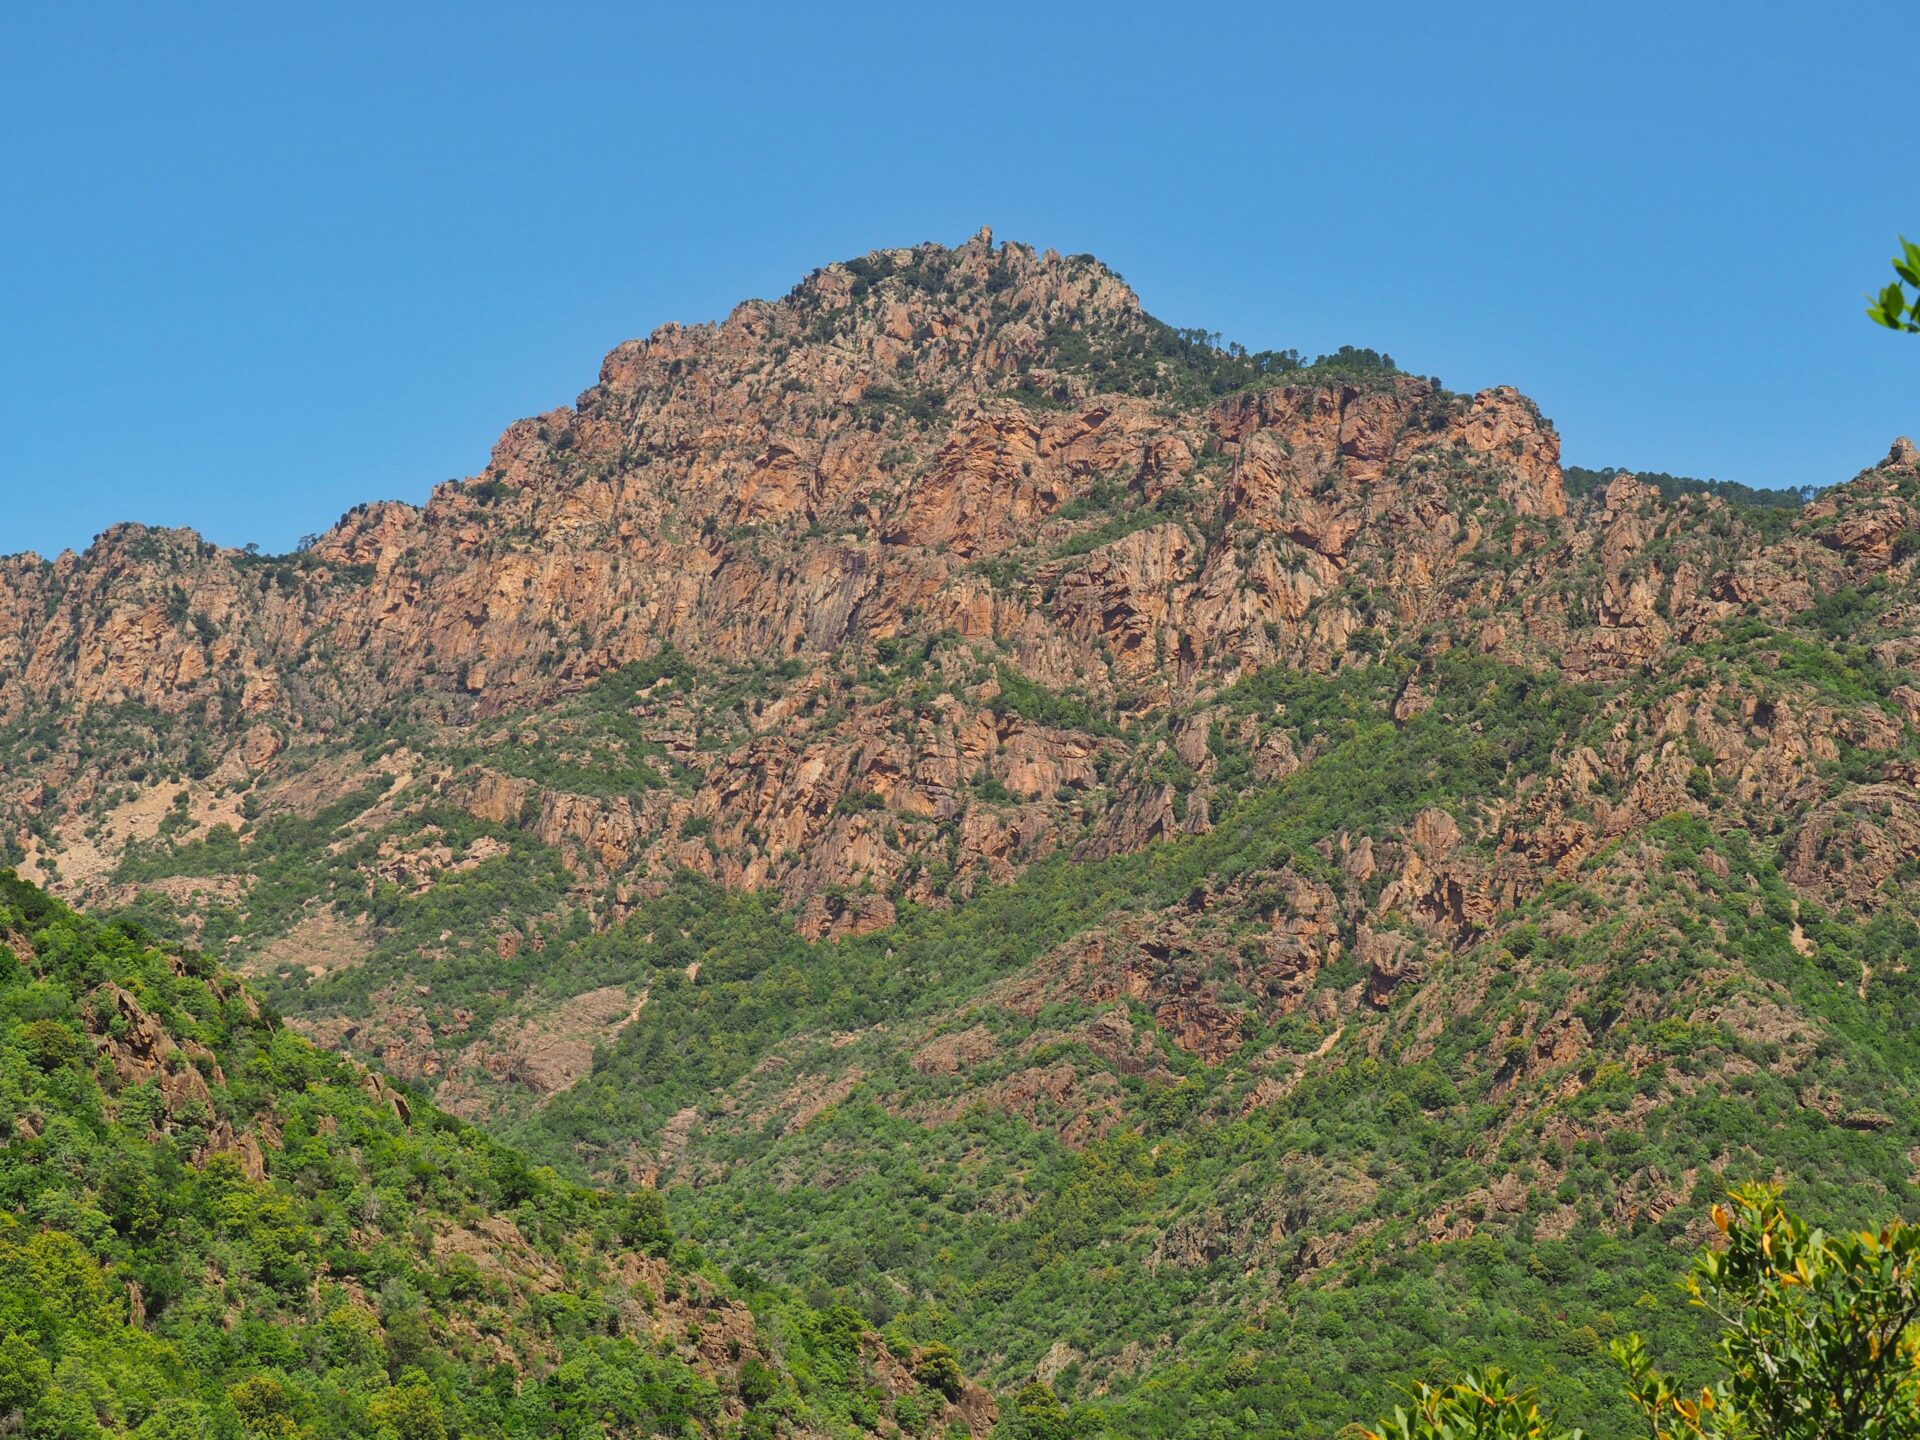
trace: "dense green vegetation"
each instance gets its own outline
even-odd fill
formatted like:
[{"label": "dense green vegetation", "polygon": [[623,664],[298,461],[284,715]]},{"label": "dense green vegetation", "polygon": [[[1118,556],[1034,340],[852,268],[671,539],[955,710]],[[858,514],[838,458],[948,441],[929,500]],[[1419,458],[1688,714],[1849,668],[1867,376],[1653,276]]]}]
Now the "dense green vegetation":
[{"label": "dense green vegetation", "polygon": [[291,1034],[203,959],[158,948],[135,927],[90,921],[0,872],[0,1428],[50,1440],[131,1433],[150,1439],[343,1436],[430,1440],[451,1436],[616,1436],[709,1431],[738,1402],[740,1433],[769,1435],[795,1424],[828,1431],[874,1426],[886,1413],[917,1427],[942,1404],[933,1388],[891,1398],[871,1382],[860,1321],[842,1312],[815,1315],[762,1285],[752,1298],[773,1363],[732,1341],[717,1361],[701,1347],[702,1324],[732,1324],[717,1271],[673,1235],[654,1192],[615,1195],[578,1186]]},{"label": "dense green vegetation", "polygon": [[[1761,1174],[1777,1165],[1808,1178],[1808,1195],[1832,1214],[1864,1220],[1876,1196],[1912,1194],[1895,1136],[1837,1128],[1796,1104],[1792,1085],[1760,1070],[1729,1094],[1695,1081],[1778,1056],[1731,1033],[1629,1020],[1650,998],[1696,987],[1713,962],[1689,951],[1686,936],[1725,925],[1767,979],[1822,997],[1847,1063],[1825,1077],[1907,1117],[1914,1113],[1905,1040],[1888,1043],[1916,996],[1904,982],[1876,1012],[1821,975],[1847,969],[1852,933],[1830,926],[1811,961],[1786,943],[1787,892],[1762,867],[1719,877],[1701,859],[1704,831],[1679,826],[1658,861],[1664,895],[1651,917],[1604,919],[1575,946],[1542,940],[1499,1002],[1422,1064],[1395,1066],[1357,1053],[1280,1104],[1236,1118],[1234,1076],[1189,1067],[1189,1080],[1141,1094],[1141,1124],[1075,1152],[1024,1121],[981,1109],[931,1131],[912,1112],[943,1093],[873,1037],[838,1052],[872,1079],[798,1133],[746,1128],[713,1142],[728,1177],[672,1199],[696,1237],[752,1267],[813,1278],[816,1302],[844,1296],[904,1339],[945,1338],[966,1356],[999,1353],[1014,1376],[1056,1343],[1108,1358],[1123,1337],[1183,1325],[1180,1354],[1083,1414],[1077,1423],[1151,1434],[1332,1432],[1357,1397],[1384,1396],[1409,1365],[1458,1366],[1503,1358],[1544,1379],[1555,1399],[1626,1427],[1605,1346],[1631,1323],[1697,1375],[1705,1371],[1707,1335],[1668,1294],[1672,1246],[1713,1197],[1710,1162]],[[828,1035],[887,1016],[897,1022],[965,987],[964,967],[1061,939],[1070,895],[1023,881],[983,920],[933,941],[909,926],[890,979],[854,943],[811,951],[777,928],[754,937],[683,897],[682,942],[670,958],[714,957],[716,984],[675,989],[587,1086],[557,1103],[537,1129],[565,1140],[648,1132],[753,1066],[776,1036],[812,1032],[779,1052],[801,1068],[828,1051]],[[1597,1135],[1559,1154],[1543,1116],[1490,1151],[1476,1142],[1493,1117],[1500,1072],[1474,1073],[1474,1049],[1530,993],[1601,971],[1616,978],[1583,1002],[1600,1049],[1581,1064],[1589,1085],[1560,1115]],[[1294,1195],[1296,1235],[1268,1262],[1282,1272],[1317,1239],[1314,1195],[1345,1177],[1377,1177],[1374,1199],[1340,1221],[1363,1234],[1336,1272],[1284,1292],[1260,1324],[1246,1318],[1273,1282],[1226,1252],[1198,1269],[1151,1263],[1158,1236],[1188,1215],[1256,1213],[1271,1194]],[[1558,1156],[1561,1203],[1580,1208],[1632,1171],[1702,1175],[1692,1194],[1659,1222],[1616,1232],[1585,1220],[1565,1239],[1544,1237],[1551,1204],[1464,1241],[1423,1244],[1423,1214],[1537,1156]],[[1515,971],[1508,951],[1464,956],[1460,979]],[[1778,910],[1753,920],[1738,903],[1751,874]],[[1634,1076],[1614,1058],[1646,1044],[1663,1058]],[[1633,1130],[1614,1123],[1651,1096],[1663,1109]],[[980,1011],[1013,1050],[1021,1022]],[[739,979],[743,959],[776,957],[751,986]],[[967,1077],[978,1088],[1005,1072],[990,1066]]]},{"label": "dense green vegetation", "polygon": [[1075,730],[1095,735],[1112,733],[1114,726],[1094,706],[1082,698],[1060,694],[1043,686],[1005,664],[995,667],[1000,693],[994,703],[997,708],[1043,726]]},{"label": "dense green vegetation", "polygon": [[1348,345],[1308,362],[1297,350],[1251,352],[1211,331],[1175,327],[1147,316],[1137,331],[1103,340],[1078,328],[1062,329],[1050,337],[1060,368],[1089,377],[1096,390],[1140,394],[1184,404],[1202,403],[1236,391],[1274,383],[1318,384],[1336,380],[1373,381],[1401,373],[1389,355]]},{"label": "dense green vegetation", "polygon": [[1623,467],[1591,468],[1567,465],[1563,470],[1566,492],[1570,498],[1579,498],[1602,488],[1619,475],[1630,473],[1657,489],[1669,501],[1690,495],[1710,495],[1739,508],[1795,510],[1818,494],[1819,487],[1805,486],[1788,489],[1774,489],[1750,487],[1740,482],[1673,475],[1665,472],[1630,471]]},{"label": "dense green vegetation", "polygon": [[[1712,1211],[1721,1241],[1702,1252],[1684,1286],[1690,1299],[1719,1319],[1722,1378],[1696,1390],[1675,1387],[1637,1333],[1614,1342],[1608,1349],[1622,1370],[1625,1391],[1653,1440],[1901,1440],[1920,1435],[1920,1230],[1897,1218],[1870,1230],[1833,1234],[1810,1226],[1783,1204],[1777,1187],[1743,1186]],[[1401,1406],[1377,1429],[1361,1429],[1362,1440],[1581,1440],[1581,1430],[1564,1428],[1544,1412],[1534,1391],[1517,1387],[1503,1370],[1493,1367],[1448,1384],[1416,1383],[1411,1407]]]},{"label": "dense green vegetation", "polygon": [[[1102,1337],[1141,1333],[1218,1295],[1219,1274],[1138,1269],[1152,1243],[1141,1222],[1234,1194],[1252,1157],[1320,1157],[1330,1135],[1359,1155],[1377,1148],[1396,1092],[1390,1073],[1366,1068],[1304,1095],[1292,1118],[1265,1111],[1241,1122],[1201,1116],[1195,1105],[1220,1080],[1171,1053],[1194,1083],[1140,1092],[1151,1138],[1123,1133],[1078,1154],[1021,1122],[983,1112],[934,1132],[899,1112],[932,1093],[928,1082],[878,1045],[858,1044],[840,1052],[850,1064],[879,1067],[871,1092],[894,1097],[887,1109],[854,1097],[818,1117],[799,1135],[745,1131],[721,1151],[733,1169],[722,1185],[679,1197],[695,1233],[754,1266],[816,1279],[816,1300],[843,1294],[911,1340],[951,1339],[969,1356],[1000,1351],[1012,1376],[1058,1339],[1096,1351]],[[957,911],[916,911],[896,930],[830,947],[806,946],[763,904],[688,884],[629,923],[624,948],[654,978],[654,1001],[589,1079],[518,1132],[566,1165],[655,1136],[672,1116],[742,1077],[778,1046],[797,1059],[826,1051],[828,1036],[941,1011],[1098,921],[1280,863],[1319,866],[1310,842],[1343,815],[1356,824],[1393,825],[1441,792],[1492,785],[1506,769],[1537,761],[1562,730],[1581,724],[1580,692],[1544,690],[1522,673],[1467,660],[1451,664],[1442,702],[1404,729],[1377,720],[1379,702],[1401,678],[1389,669],[1328,681],[1265,679],[1247,701],[1271,709],[1273,685],[1287,683],[1301,744],[1331,747],[1294,781],[1229,812],[1212,834],[1097,864],[1050,863]],[[1185,1363],[1131,1402],[1127,1426],[1146,1434],[1219,1381],[1214,1373],[1253,1341],[1265,1364],[1211,1401],[1236,1411],[1253,1399],[1275,1434],[1310,1414],[1332,1418],[1308,1377],[1317,1349],[1298,1335],[1286,1358],[1242,1331],[1236,1308],[1223,1307],[1184,1344]],[[1342,1296],[1327,1295],[1334,1309],[1314,1322],[1350,1374],[1386,1374],[1411,1337],[1382,1325],[1370,1360],[1353,1353]],[[1451,1310],[1510,1263],[1501,1252],[1470,1252],[1427,1273],[1447,1291],[1475,1276]],[[1402,1292],[1409,1323],[1434,1299],[1399,1259],[1366,1304]],[[1372,1164],[1384,1171],[1439,1143],[1443,1128],[1397,1135]],[[789,1176],[840,1168],[827,1156],[858,1156],[860,1177],[793,1189]],[[900,1313],[895,1279],[939,1302]],[[1011,1226],[999,1218],[1023,1196],[1050,1197]],[[1509,1294],[1549,1288],[1538,1275],[1509,1279]],[[903,1230],[890,1198],[905,1194],[917,1222]],[[1004,1013],[991,1021],[1014,1043],[1021,1026]],[[702,962],[697,986],[676,977],[694,959]],[[992,1069],[968,1077],[975,1087],[992,1083]]]}]

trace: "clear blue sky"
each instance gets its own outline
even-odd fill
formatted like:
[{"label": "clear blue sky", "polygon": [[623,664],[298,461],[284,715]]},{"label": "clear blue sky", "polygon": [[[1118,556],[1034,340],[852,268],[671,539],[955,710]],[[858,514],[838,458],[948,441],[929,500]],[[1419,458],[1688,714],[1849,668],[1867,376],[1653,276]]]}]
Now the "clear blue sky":
[{"label": "clear blue sky", "polygon": [[508,421],[573,399],[611,346],[666,321],[718,318],[739,298],[779,295],[812,266],[882,246],[964,238],[976,229],[1107,259],[1165,320],[1217,329],[1254,347],[1374,346],[1459,388],[1515,383],[1561,427],[1567,458],[1783,485],[1841,480],[1920,427],[1920,339],[1878,331],[1860,313],[1902,230],[1920,239],[1910,5],[1616,4],[753,5],[489,4],[165,4],[7,5],[0,34],[0,552],[78,546],[119,518],[193,525],[220,542],[283,549],[364,498],[423,499],[434,481],[475,471]]}]

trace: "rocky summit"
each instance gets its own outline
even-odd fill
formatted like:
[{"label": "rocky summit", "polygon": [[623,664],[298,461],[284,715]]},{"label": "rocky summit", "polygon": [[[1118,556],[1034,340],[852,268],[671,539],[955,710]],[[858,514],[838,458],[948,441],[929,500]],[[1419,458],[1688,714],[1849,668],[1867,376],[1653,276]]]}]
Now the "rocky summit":
[{"label": "rocky summit", "polygon": [[[727,1311],[741,1345],[716,1350],[680,1309],[658,1316],[719,1397],[687,1423],[742,1422],[764,1382],[803,1427],[987,1429],[996,1389],[1017,1432],[1332,1434],[1440,1360],[1520,1346],[1561,1395],[1625,1426],[1605,1343],[1635,1328],[1698,1362],[1712,1338],[1669,1282],[1727,1184],[1770,1177],[1835,1221],[1912,1210],[1920,1155],[1920,977],[1910,972],[1920,880],[1920,457],[1910,442],[1800,504],[1764,504],[1616,472],[1570,487],[1552,425],[1515,389],[1458,394],[1371,351],[1252,353],[1161,322],[1099,261],[995,242],[985,230],[965,244],[882,251],[815,271],[784,297],[617,347],[576,404],[509,426],[480,475],[436,487],[426,504],[368,503],[286,556],[219,549],[190,532],[119,525],[82,554],[0,559],[0,848],[21,877],[155,945],[236,971],[306,1038],[365,1065],[372,1109],[401,1094],[530,1152],[553,1196],[656,1188],[676,1230],[744,1295],[779,1292],[797,1335],[844,1322],[881,1398],[848,1412]],[[297,1173],[291,1129],[254,1106],[198,1136],[260,1186]],[[119,1065],[152,1008],[125,985],[121,1027],[94,1002],[83,1029]]]}]

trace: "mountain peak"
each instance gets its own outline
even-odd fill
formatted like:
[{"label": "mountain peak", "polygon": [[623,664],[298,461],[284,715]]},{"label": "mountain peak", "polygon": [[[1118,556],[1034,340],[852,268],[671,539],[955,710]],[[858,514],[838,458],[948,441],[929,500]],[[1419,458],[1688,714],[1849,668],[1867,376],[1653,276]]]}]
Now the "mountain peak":
[{"label": "mountain peak", "polygon": [[[1746,1175],[1797,1174],[1864,1210],[1909,1203],[1920,972],[1902,962],[1920,934],[1919,456],[1897,444],[1884,465],[1791,510],[1745,502],[1742,488],[1619,473],[1570,509],[1552,425],[1515,389],[1456,394],[1369,351],[1251,354],[1155,320],[1104,265],[980,237],[876,252],[818,269],[787,295],[617,347],[578,402],[509,425],[483,472],[413,505],[363,505],[297,555],[220,551],[184,533],[125,526],[59,563],[0,562],[0,863],[227,957],[312,1039],[361,1057],[586,1178],[671,1192],[714,1259],[829,1301],[837,1393],[857,1394],[860,1307],[928,1351],[893,1374],[891,1427],[924,1436],[968,1393],[936,1334],[1018,1393],[1021,1433],[1064,1433],[1041,1375],[1140,1434],[1201,1406],[1228,1431],[1257,1393],[1289,1408],[1275,1433],[1335,1433],[1352,1394],[1429,1346],[1433,1313],[1506,1337],[1564,1302],[1602,1334],[1705,1218],[1695,1201]],[[33,1041],[59,1086],[73,1033]],[[328,1146],[288,1123],[285,1148],[322,1161]],[[541,1302],[558,1331],[608,1323]],[[24,938],[50,964],[66,942]]]}]

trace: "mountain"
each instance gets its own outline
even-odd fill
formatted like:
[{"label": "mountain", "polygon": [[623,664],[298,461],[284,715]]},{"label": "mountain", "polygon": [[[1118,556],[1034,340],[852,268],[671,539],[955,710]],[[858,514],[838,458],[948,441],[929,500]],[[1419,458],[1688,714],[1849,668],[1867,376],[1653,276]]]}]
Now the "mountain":
[{"label": "mountain", "polygon": [[0,877],[0,1377],[0,1425],[36,1436],[584,1436],[683,1433],[870,1433],[886,1418],[911,1429],[940,1419],[984,1431],[994,1416],[989,1398],[922,1360],[920,1369],[953,1393],[925,1384],[849,1311],[813,1312],[767,1291],[749,1308],[671,1228],[653,1191],[622,1197],[573,1185],[359,1067],[311,1047],[265,1013],[244,986],[197,954],[157,947],[135,927],[92,922],[8,873]]},{"label": "mountain", "polygon": [[0,561],[0,813],[22,875],[232,965],[318,1043],[368,1062],[582,1183],[659,1187],[677,1226],[717,1262],[857,1311],[902,1353],[938,1343],[1015,1401],[1007,1425],[1136,1433],[1326,1434],[1379,1409],[1406,1374],[1523,1354],[1573,1408],[1627,1429],[1604,1342],[1631,1327],[1700,1362],[1710,1337],[1670,1287],[1725,1182],[1778,1175],[1801,1208],[1840,1221],[1914,1209],[1914,893],[1920,870],[1920,641],[1913,602],[1920,454],[1901,440],[1881,463],[1798,504],[1610,471],[1570,502],[1553,429],[1516,390],[1457,395],[1370,352],[1250,354],[1157,322],[1099,262],[991,242],[885,251],[819,270],[783,298],[617,348],[575,406],[511,426],[483,473],[413,506],[363,506],[290,557],[217,550],[189,533],[120,526],[82,555]]},{"label": "mountain", "polygon": [[[985,235],[954,251],[930,246],[820,271],[780,304],[743,304],[721,327],[671,328],[614,352],[578,406],[511,427],[482,477],[438,489],[427,507],[365,506],[292,558],[214,551],[189,533],[120,527],[80,557],[6,565],[0,709],[28,757],[5,797],[48,834],[20,857],[86,890],[163,820],[121,808],[175,772],[187,780],[190,827],[239,822],[242,781],[268,818],[278,809],[261,787],[318,744],[399,742],[328,779],[349,789],[378,780],[433,786],[492,824],[540,809],[531,832],[582,874],[658,877],[689,867],[734,888],[774,889],[818,935],[884,923],[900,899],[926,902],[1000,878],[1094,823],[1105,849],[1129,848],[1176,827],[1161,785],[1118,766],[1130,748],[1067,738],[1079,713],[1160,715],[1265,664],[1320,668],[1395,626],[1370,608],[1405,590],[1408,605],[1460,542],[1429,523],[1453,478],[1482,526],[1497,512],[1522,527],[1562,509],[1553,437],[1510,391],[1464,399],[1375,367],[1336,387],[1272,386],[1202,406],[1211,389],[1258,377],[1255,362],[1219,354],[1152,321],[1098,263],[992,246]],[[950,857],[948,842],[985,760],[1025,811],[996,821],[983,806]],[[679,656],[703,677],[698,693],[626,714]],[[1420,477],[1359,497],[1313,493],[1324,470],[1377,481],[1391,465]],[[892,806],[897,824],[830,815],[864,795]],[[569,706],[588,681],[611,674],[636,692],[624,706],[609,688]],[[526,713],[562,724],[549,738],[513,729]],[[846,909],[821,898],[834,887],[879,893]],[[845,708],[829,749],[820,721]],[[913,706],[952,691],[935,715]]]}]

